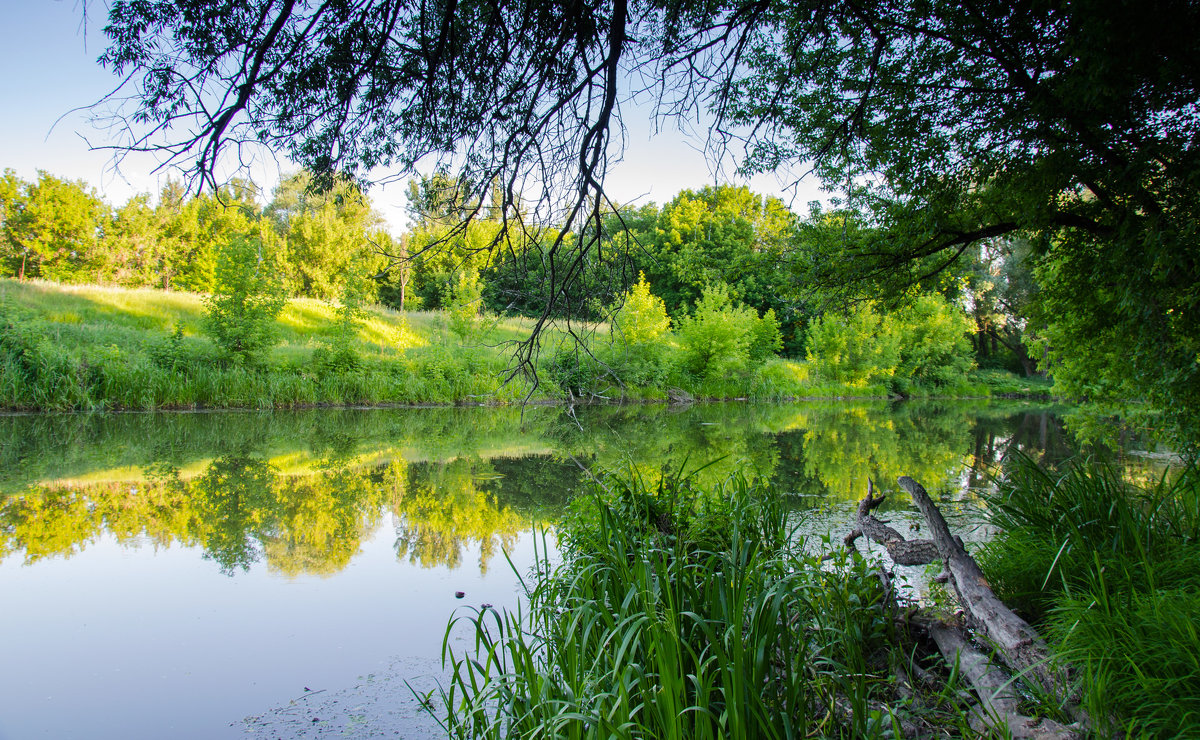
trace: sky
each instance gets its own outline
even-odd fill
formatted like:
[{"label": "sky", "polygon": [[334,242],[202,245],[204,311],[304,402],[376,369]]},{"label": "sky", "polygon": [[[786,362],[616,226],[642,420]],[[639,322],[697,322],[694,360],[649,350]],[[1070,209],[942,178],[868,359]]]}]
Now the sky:
[{"label": "sky", "polygon": [[[95,61],[107,46],[103,31],[106,9],[103,0],[88,0],[86,24],[81,0],[0,0],[0,63],[5,71],[0,80],[0,170],[10,168],[25,180],[33,180],[40,169],[62,178],[87,181],[109,204],[120,205],[139,192],[157,194],[170,172],[154,172],[157,162],[148,155],[130,156],[115,166],[112,152],[101,148],[114,142],[104,130],[94,126],[85,107],[111,93],[119,80]],[[779,195],[799,213],[806,214],[808,201],[822,199],[816,183],[807,181],[789,190],[773,175],[758,176],[748,181],[713,174],[698,142],[670,129],[654,135],[648,117],[639,109],[626,105],[627,145],[622,161],[611,170],[606,186],[616,202],[665,204],[681,190],[721,182],[748,184],[755,192]],[[404,183],[372,188],[370,195],[392,231],[399,233],[406,227]],[[281,175],[298,169],[283,161],[249,173],[255,182],[269,191]]]}]

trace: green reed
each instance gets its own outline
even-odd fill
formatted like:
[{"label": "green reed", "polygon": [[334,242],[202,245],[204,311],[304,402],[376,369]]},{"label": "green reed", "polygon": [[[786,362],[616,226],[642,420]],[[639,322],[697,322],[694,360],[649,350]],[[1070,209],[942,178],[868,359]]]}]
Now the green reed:
[{"label": "green reed", "polygon": [[1196,615],[1200,613],[1200,474],[1191,466],[1145,485],[1132,485],[1114,467],[1079,463],[1060,473],[1044,469],[1022,456],[1009,462],[1007,478],[988,502],[994,508],[993,521],[1005,529],[981,554],[981,564],[999,594],[1042,625],[1060,656],[1079,669],[1082,698],[1100,731],[1137,737],[1200,736],[1200,632]]},{"label": "green reed", "polygon": [[[788,500],[759,482],[736,477],[713,489],[699,489],[690,476],[666,475],[653,484],[635,475],[603,478],[593,492],[576,500],[558,533],[563,561],[554,566],[544,536],[539,564],[527,583],[527,603],[515,613],[485,609],[465,612],[449,623],[442,655],[453,676],[442,693],[443,725],[453,737],[534,738],[790,738],[811,736],[880,737],[891,734],[907,709],[891,695],[891,660],[901,646],[881,587],[865,561],[844,556],[825,562],[803,551]],[[468,652],[458,653],[450,639],[463,626],[475,636]]]}]

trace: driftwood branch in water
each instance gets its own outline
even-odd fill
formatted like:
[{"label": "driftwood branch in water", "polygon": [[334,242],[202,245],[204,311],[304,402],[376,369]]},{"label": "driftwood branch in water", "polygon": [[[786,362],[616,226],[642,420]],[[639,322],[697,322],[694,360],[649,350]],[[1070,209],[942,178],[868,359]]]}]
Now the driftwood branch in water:
[{"label": "driftwood branch in water", "polygon": [[860,501],[857,511],[857,527],[843,540],[847,546],[851,546],[858,536],[863,535],[886,548],[894,563],[901,565],[918,565],[930,563],[940,556],[934,543],[929,540],[906,540],[899,532],[873,516],[872,511],[885,501],[887,495],[873,496],[873,483],[868,479],[868,495]]},{"label": "driftwood branch in water", "polygon": [[[923,487],[909,476],[901,476],[898,481],[901,487],[910,493],[925,519],[934,542],[949,574],[951,583],[966,613],[970,625],[978,630],[1000,653],[1009,667],[1040,686],[1048,695],[1066,697],[1069,688],[1065,673],[1057,669],[1051,661],[1048,647],[1032,627],[1008,608],[992,591],[977,564],[951,532],[942,514]],[[1078,719],[1087,720],[1077,707],[1073,712]]]}]

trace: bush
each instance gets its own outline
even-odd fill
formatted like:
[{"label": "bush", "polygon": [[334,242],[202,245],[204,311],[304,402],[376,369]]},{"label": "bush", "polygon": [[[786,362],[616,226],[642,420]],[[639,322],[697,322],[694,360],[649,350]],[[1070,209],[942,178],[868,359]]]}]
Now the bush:
[{"label": "bush", "polygon": [[810,325],[807,346],[807,356],[815,371],[822,379],[855,387],[864,387],[872,383],[889,382],[895,373],[900,357],[900,349],[887,317],[877,311],[873,303],[861,303],[843,314],[827,313]]},{"label": "bush", "polygon": [[916,297],[896,312],[884,314],[871,302],[859,304],[843,314],[826,314],[810,326],[808,341],[808,358],[822,379],[862,388],[874,383],[886,383],[892,391],[908,394],[917,390],[942,388],[963,383],[973,366],[971,345],[967,337],[971,327],[965,314],[940,295],[929,294]]},{"label": "bush", "polygon": [[614,323],[619,338],[627,347],[641,347],[653,343],[669,331],[671,323],[662,299],[652,294],[643,274],[640,273],[638,282],[624,295],[620,305],[612,308],[615,314]]},{"label": "bush", "polygon": [[751,307],[733,305],[724,284],[706,287],[692,314],[681,321],[678,333],[683,348],[683,362],[686,369],[699,377],[716,378],[745,370],[751,360],[761,360],[777,351],[780,345],[778,323],[772,310],[761,319]]},{"label": "bush", "polygon": [[918,388],[942,388],[962,384],[974,365],[972,348],[968,336],[972,329],[971,321],[964,312],[939,294],[927,294],[916,298],[892,315],[891,327],[899,347],[899,358],[894,375],[894,389],[902,393],[909,393]]},{"label": "bush", "polygon": [[451,332],[463,343],[479,329],[482,304],[483,283],[476,273],[466,270],[459,270],[452,274],[448,283],[444,286],[442,303],[446,308]]},{"label": "bush", "polygon": [[213,294],[205,301],[206,313],[204,327],[216,343],[220,352],[237,364],[254,365],[260,362],[267,351],[278,342],[279,334],[276,319],[287,300],[281,279],[268,260],[263,260],[260,242],[246,238],[237,238],[222,247],[219,253]]}]

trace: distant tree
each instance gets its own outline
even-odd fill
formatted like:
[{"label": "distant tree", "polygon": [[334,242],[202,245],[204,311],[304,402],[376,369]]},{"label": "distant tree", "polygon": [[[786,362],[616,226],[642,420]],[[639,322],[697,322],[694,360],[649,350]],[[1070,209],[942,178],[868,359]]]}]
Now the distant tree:
[{"label": "distant tree", "polygon": [[974,341],[977,359],[981,366],[1006,366],[1006,362],[1030,377],[1037,372],[1037,359],[1031,355],[1032,335],[1030,324],[1036,312],[1037,294],[1031,246],[1026,239],[1003,238],[975,244],[963,268],[963,297],[969,303],[971,316],[975,324]]},{"label": "distant tree", "polygon": [[398,239],[383,231],[378,231],[367,237],[377,255],[386,256],[386,261],[381,270],[372,276],[376,283],[376,292],[380,303],[404,311],[408,292],[408,287],[412,277],[412,264],[408,245],[410,237],[408,233],[401,234]]},{"label": "distant tree", "polygon": [[330,300],[341,294],[352,264],[363,270],[370,270],[371,244],[367,236],[383,220],[372,209],[369,199],[356,185],[342,181],[335,182],[331,188],[317,192],[311,174],[300,172],[281,181],[264,212],[283,241],[284,260],[292,290],[295,294]]},{"label": "distant tree", "polygon": [[646,260],[646,271],[666,303],[669,312],[678,316],[686,314],[699,298],[705,286],[721,282],[727,285],[731,299],[750,305],[761,311],[774,307],[788,281],[778,280],[785,246],[794,228],[795,217],[778,198],[768,198],[752,193],[748,188],[725,185],[681,192],[660,211],[651,248],[652,259]]},{"label": "distant tree", "polygon": [[5,242],[9,252],[7,258],[19,280],[29,276],[65,282],[95,281],[102,270],[102,257],[99,248],[108,211],[106,204],[81,181],[71,183],[39,170],[37,182],[30,183],[19,180],[11,171],[6,171],[2,193],[6,200],[4,211]]},{"label": "distant tree", "polygon": [[111,220],[105,229],[100,247],[102,265],[100,271],[105,278],[122,285],[139,286],[153,284],[162,260],[162,226],[159,220],[159,212],[149,205],[150,195],[142,194],[132,198],[124,205],[113,212]]}]

